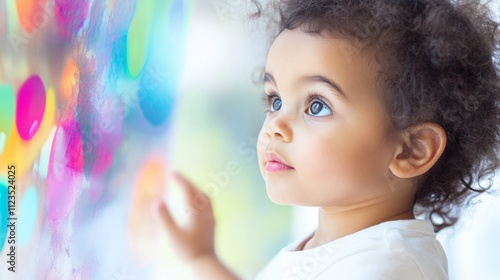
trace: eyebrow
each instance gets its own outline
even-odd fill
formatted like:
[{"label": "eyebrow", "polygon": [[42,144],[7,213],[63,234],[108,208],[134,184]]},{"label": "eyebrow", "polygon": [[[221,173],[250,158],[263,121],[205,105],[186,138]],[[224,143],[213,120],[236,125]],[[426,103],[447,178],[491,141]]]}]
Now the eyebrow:
[{"label": "eyebrow", "polygon": [[[310,76],[303,76],[298,79],[299,82],[306,83],[321,83],[325,84],[329,87],[334,90],[334,92],[344,99],[348,99],[347,98],[345,94],[338,84],[336,83],[332,80],[322,75],[314,75]],[[271,83],[275,85],[276,85],[275,79],[274,79],[273,75],[265,71],[264,76],[264,83]]]}]

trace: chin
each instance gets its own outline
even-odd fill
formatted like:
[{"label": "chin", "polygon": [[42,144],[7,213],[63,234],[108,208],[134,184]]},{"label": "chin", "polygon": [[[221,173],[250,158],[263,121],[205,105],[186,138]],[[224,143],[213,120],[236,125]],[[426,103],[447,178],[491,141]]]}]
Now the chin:
[{"label": "chin", "polygon": [[286,191],[272,190],[266,187],[267,194],[269,199],[274,203],[279,205],[288,206],[294,206],[313,207],[317,207],[323,205],[321,201],[308,200],[304,200],[304,196],[295,194],[296,195],[289,194],[288,196]]},{"label": "chin", "polygon": [[300,205],[300,202],[295,199],[291,197],[287,197],[286,195],[286,191],[283,191],[271,190],[266,186],[267,195],[272,202],[279,205]]},{"label": "chin", "polygon": [[274,203],[278,205],[287,206],[291,206],[298,205],[294,203],[286,200],[280,199],[274,199],[270,196],[268,196],[270,200]]}]

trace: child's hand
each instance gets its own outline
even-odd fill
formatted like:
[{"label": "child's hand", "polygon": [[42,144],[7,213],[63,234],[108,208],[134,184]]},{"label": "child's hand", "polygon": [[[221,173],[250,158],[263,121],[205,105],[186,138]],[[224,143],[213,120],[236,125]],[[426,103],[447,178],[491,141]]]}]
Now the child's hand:
[{"label": "child's hand", "polygon": [[186,196],[189,219],[186,225],[182,227],[177,224],[172,217],[166,205],[162,202],[159,207],[159,211],[172,244],[173,250],[179,257],[183,261],[191,265],[194,278],[201,279],[235,280],[239,279],[221,263],[216,256],[214,246],[214,230],[215,222],[209,197],[195,188],[188,180],[179,174],[175,172],[174,177],[180,184]]},{"label": "child's hand", "polygon": [[178,173],[174,173],[174,177],[179,183],[186,197],[187,203],[188,221],[186,225],[181,227],[174,220],[169,210],[164,202],[161,202],[159,209],[160,214],[165,226],[173,247],[174,252],[185,262],[195,262],[207,258],[215,258],[214,241],[214,230],[215,222],[210,200],[208,196],[200,191],[184,177]]}]

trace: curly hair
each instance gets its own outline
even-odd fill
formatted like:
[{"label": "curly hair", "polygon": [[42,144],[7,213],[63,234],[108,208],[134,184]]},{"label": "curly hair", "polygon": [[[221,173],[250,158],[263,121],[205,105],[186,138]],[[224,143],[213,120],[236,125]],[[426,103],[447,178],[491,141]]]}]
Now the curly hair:
[{"label": "curly hair", "polygon": [[[263,9],[264,4],[254,0],[258,10],[253,16],[259,18],[271,8],[278,16],[279,32],[299,28],[304,32],[320,35],[327,34],[351,40],[375,51],[381,70],[380,76],[384,94],[383,98],[394,129],[401,130],[416,124],[429,121],[441,125],[447,133],[447,144],[443,153],[434,166],[418,180],[415,201],[415,213],[431,221],[436,232],[455,224],[463,207],[468,205],[473,197],[490,189],[493,176],[500,165],[499,150],[500,128],[500,94],[498,24],[491,15],[487,7],[478,1],[421,0],[290,0],[272,1]],[[489,180],[490,184],[482,187],[481,183]]]}]

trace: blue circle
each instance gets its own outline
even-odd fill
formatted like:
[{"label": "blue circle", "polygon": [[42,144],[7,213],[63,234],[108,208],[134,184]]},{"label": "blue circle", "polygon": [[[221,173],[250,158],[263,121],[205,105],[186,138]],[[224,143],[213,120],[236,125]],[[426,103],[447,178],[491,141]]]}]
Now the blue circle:
[{"label": "blue circle", "polygon": [[7,186],[2,183],[0,183],[0,253],[2,250],[7,237],[7,230],[8,204],[8,190]]}]

